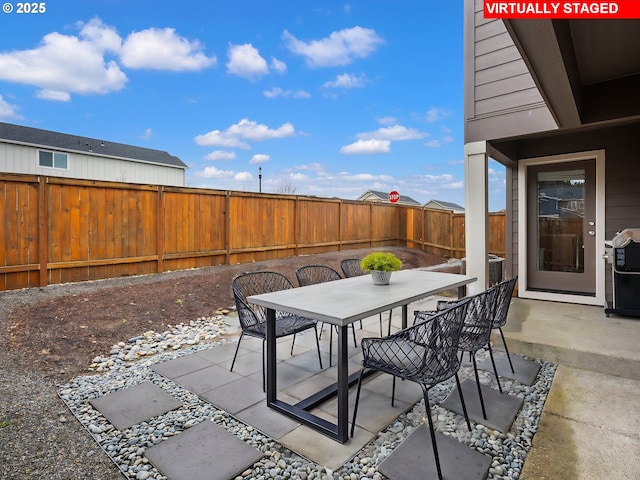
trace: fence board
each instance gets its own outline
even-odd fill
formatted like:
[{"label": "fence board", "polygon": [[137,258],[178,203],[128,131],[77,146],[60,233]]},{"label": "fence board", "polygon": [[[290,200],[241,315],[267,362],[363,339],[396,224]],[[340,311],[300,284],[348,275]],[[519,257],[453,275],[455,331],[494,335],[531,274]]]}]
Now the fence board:
[{"label": "fence board", "polygon": [[[332,199],[286,195],[275,195],[187,188],[152,186],[55,178],[0,174],[0,290],[56,283],[141,274],[230,263],[245,263],[295,255],[380,246],[406,246],[445,256],[464,257],[464,215],[440,210]],[[490,214],[490,252],[505,256],[505,214]]]}]

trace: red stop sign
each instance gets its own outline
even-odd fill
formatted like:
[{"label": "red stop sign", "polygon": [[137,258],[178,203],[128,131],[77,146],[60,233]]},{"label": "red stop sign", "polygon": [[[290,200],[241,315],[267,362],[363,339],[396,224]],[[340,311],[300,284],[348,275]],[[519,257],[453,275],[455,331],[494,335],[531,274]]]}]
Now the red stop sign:
[{"label": "red stop sign", "polygon": [[398,202],[400,198],[400,195],[396,190],[392,191],[388,194],[388,198],[391,203],[396,203]]}]

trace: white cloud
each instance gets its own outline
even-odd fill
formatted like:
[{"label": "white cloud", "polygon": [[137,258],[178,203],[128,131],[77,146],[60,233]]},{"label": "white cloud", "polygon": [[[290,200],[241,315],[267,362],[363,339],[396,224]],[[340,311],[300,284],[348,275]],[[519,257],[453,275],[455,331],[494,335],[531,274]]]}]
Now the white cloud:
[{"label": "white cloud", "polygon": [[381,124],[384,125],[389,125],[397,123],[398,119],[395,117],[382,117],[376,120]]},{"label": "white cloud", "polygon": [[430,123],[433,123],[438,121],[447,116],[448,116],[448,112],[443,109],[442,109],[435,107],[431,107],[427,112],[425,116],[425,120]]},{"label": "white cloud", "polygon": [[384,127],[374,131],[357,134],[356,138],[363,140],[375,139],[395,141],[409,140],[425,138],[428,134],[412,128],[408,128],[401,125],[392,125],[394,126]]},{"label": "white cloud", "polygon": [[424,145],[432,148],[436,148],[441,147],[441,144],[439,140],[434,139],[425,143],[426,144]]},{"label": "white cloud", "polygon": [[254,154],[249,163],[252,164],[262,164],[267,162],[270,158],[270,156],[266,154]]},{"label": "white cloud", "polygon": [[358,58],[366,58],[376,50],[385,41],[373,30],[357,26],[352,28],[334,32],[327,37],[317,40],[312,40],[308,43],[300,40],[286,30],[283,33],[282,37],[290,51],[304,57],[307,64],[313,67],[327,67],[348,65]]},{"label": "white cloud", "polygon": [[343,179],[353,181],[381,181],[385,182],[394,180],[392,176],[386,175],[375,175],[367,173],[362,173],[360,174],[356,174],[352,175],[344,174],[340,175],[340,178]]},{"label": "white cloud", "polygon": [[286,123],[275,129],[271,129],[263,124],[258,124],[245,118],[236,124],[233,125],[227,130],[230,134],[238,137],[255,141],[261,141],[278,138],[282,138],[292,136],[295,134],[295,129],[291,123]]},{"label": "white cloud", "polygon": [[37,98],[48,100],[59,101],[66,102],[70,100],[70,94],[66,92],[48,89],[42,89],[36,94]]},{"label": "white cloud", "polygon": [[271,69],[278,73],[282,74],[286,73],[287,69],[287,67],[285,63],[275,58],[272,58],[271,65]]},{"label": "white cloud", "polygon": [[284,97],[287,98],[310,98],[311,94],[303,90],[284,90],[279,87],[274,87],[270,90],[263,91],[264,96],[268,98]]},{"label": "white cloud", "polygon": [[349,74],[346,73],[337,75],[335,80],[326,82],[322,87],[329,88],[360,88],[364,86],[366,78],[364,74],[358,76],[354,74]]},{"label": "white cloud", "polygon": [[212,161],[222,161],[235,160],[236,156],[235,152],[231,151],[216,150],[204,156],[204,159]]},{"label": "white cloud", "polygon": [[95,17],[87,23],[79,22],[76,24],[80,29],[80,35],[102,51],[107,52],[119,53],[121,51],[122,43],[122,39],[115,29],[103,23],[99,18]]},{"label": "white cloud", "polygon": [[130,68],[177,71],[198,71],[216,64],[217,60],[215,56],[208,57],[203,53],[201,44],[197,41],[190,41],[176,34],[175,29],[171,28],[158,29],[152,28],[132,33],[127,37],[122,46],[121,58],[122,64]]},{"label": "white cloud", "polygon": [[319,172],[319,173],[324,171],[324,167],[320,164],[317,162],[312,162],[312,163],[295,166],[294,168],[299,170],[308,171],[314,171]]},{"label": "white cloud", "polygon": [[238,139],[230,135],[226,132],[223,132],[219,130],[213,130],[205,134],[196,136],[194,140],[197,145],[204,146],[214,146],[230,148],[250,149],[249,144]]},{"label": "white cloud", "polygon": [[340,149],[340,153],[348,155],[363,154],[375,154],[388,153],[390,150],[390,141],[386,140],[380,140],[376,139],[364,140],[360,139],[350,145],[344,146]]},{"label": "white cloud", "polygon": [[248,79],[252,79],[260,77],[269,73],[269,68],[265,59],[260,56],[259,51],[250,44],[245,44],[241,45],[230,45],[228,53],[227,71],[232,74]]},{"label": "white cloud", "polygon": [[105,52],[117,48],[118,44],[114,31],[95,19],[82,29],[80,37],[60,34],[56,32],[45,35],[40,45],[36,49],[0,53],[0,80],[8,81],[36,86],[42,90],[37,96],[45,99],[68,100],[71,93],[86,95],[95,94],[104,94],[123,89],[128,79],[114,60],[107,61],[104,56]]},{"label": "white cloud", "polygon": [[151,139],[153,135],[152,129],[150,128],[146,128],[142,136],[140,138],[147,140]]},{"label": "white cloud", "polygon": [[233,178],[236,174],[232,171],[227,171],[221,170],[213,166],[208,166],[203,171],[195,173],[198,177],[205,178],[224,179]]},{"label": "white cloud", "polygon": [[17,107],[7,102],[3,98],[0,94],[0,119],[9,120],[17,120],[23,118],[17,112]]},{"label": "white cloud", "polygon": [[202,135],[196,136],[194,140],[196,144],[203,146],[221,146],[229,148],[235,148],[250,149],[249,144],[242,140],[262,141],[279,138],[283,138],[295,135],[295,130],[292,124],[286,123],[275,129],[271,129],[267,126],[245,118],[236,124],[229,127],[226,131],[214,130]]},{"label": "white cloud", "polygon": [[234,180],[242,182],[245,182],[253,179],[253,176],[248,172],[239,172],[234,175]]}]

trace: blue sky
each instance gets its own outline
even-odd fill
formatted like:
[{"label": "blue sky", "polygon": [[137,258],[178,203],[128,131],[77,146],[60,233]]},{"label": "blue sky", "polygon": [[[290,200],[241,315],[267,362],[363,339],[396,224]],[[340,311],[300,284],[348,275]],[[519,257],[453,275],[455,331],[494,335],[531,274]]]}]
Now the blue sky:
[{"label": "blue sky", "polygon": [[[435,199],[464,204],[463,75],[463,1],[444,0],[362,0],[343,2],[329,0],[231,1],[61,0],[45,2],[45,13],[19,14],[15,12],[0,14],[0,121],[168,151],[188,164],[187,186],[258,192],[258,168],[262,168],[262,191],[355,199],[368,190],[397,191],[422,203]],[[490,161],[490,210],[504,209],[504,168]]]}]

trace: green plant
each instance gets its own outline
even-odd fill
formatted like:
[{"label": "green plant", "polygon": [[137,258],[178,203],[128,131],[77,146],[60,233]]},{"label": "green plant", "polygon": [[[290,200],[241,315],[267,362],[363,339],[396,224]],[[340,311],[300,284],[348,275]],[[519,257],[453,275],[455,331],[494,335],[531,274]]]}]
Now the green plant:
[{"label": "green plant", "polygon": [[392,253],[388,252],[375,252],[368,255],[362,259],[360,265],[363,270],[368,272],[373,270],[382,271],[396,271],[401,269],[402,265],[401,260]]}]

